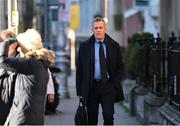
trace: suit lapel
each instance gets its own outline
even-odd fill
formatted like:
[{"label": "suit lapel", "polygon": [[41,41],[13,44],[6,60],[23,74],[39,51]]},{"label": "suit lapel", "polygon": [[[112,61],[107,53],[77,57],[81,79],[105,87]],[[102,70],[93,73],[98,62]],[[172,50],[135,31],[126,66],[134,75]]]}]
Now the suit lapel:
[{"label": "suit lapel", "polygon": [[90,41],[88,41],[88,48],[87,49],[89,53],[89,58],[87,57],[89,59],[87,65],[88,63],[89,68],[88,66],[89,70],[89,71],[90,79],[89,77],[90,81],[90,85],[92,88],[93,84],[94,72],[94,63],[95,57],[95,53],[94,49],[95,51],[94,44],[93,40]]},{"label": "suit lapel", "polygon": [[107,58],[107,62],[108,72],[110,73],[112,66],[111,68],[112,64],[112,61],[111,63],[112,59],[112,53],[113,49],[111,44],[111,40],[107,39],[106,40],[106,45],[107,47],[106,52],[107,56],[106,54]]}]

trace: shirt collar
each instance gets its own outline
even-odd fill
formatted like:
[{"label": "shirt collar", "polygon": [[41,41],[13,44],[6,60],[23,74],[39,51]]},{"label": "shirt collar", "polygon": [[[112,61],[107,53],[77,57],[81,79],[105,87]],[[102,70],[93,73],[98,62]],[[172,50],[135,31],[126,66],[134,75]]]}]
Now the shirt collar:
[{"label": "shirt collar", "polygon": [[[96,41],[96,43],[100,42],[100,41],[96,39],[95,43]],[[105,43],[105,40],[101,41],[101,42]]]}]

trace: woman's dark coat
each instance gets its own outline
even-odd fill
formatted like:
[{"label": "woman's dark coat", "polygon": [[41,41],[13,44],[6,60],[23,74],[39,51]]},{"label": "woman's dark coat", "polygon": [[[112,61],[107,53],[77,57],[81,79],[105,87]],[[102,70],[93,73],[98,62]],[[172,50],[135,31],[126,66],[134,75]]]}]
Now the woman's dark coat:
[{"label": "woman's dark coat", "polygon": [[[88,98],[89,92],[92,87],[93,83],[94,71],[94,46],[95,38],[93,34],[89,39],[81,44],[79,49],[77,66],[76,73],[76,86],[77,96],[82,96],[85,103],[86,105]],[[124,96],[121,84],[121,81],[123,73],[123,62],[122,60],[120,47],[118,43],[114,41],[111,37],[106,34],[105,38],[107,49],[107,53],[106,51],[108,62],[107,64],[108,68],[108,72],[110,77],[109,79],[109,83],[113,85],[116,92],[115,93],[116,95],[115,102],[118,102],[124,100]]]},{"label": "woman's dark coat", "polygon": [[3,70],[11,71],[17,73],[17,75],[15,85],[15,92],[13,101],[11,109],[7,119],[5,123],[7,125],[22,125],[20,124],[29,125],[34,125],[32,124],[38,125],[42,125],[44,122],[44,116],[45,102],[47,87],[48,79],[49,77],[47,69],[49,65],[49,62],[42,60],[38,60],[34,58],[7,58],[8,46],[10,46],[6,43],[1,42],[3,43],[0,43],[0,68],[5,69]]}]

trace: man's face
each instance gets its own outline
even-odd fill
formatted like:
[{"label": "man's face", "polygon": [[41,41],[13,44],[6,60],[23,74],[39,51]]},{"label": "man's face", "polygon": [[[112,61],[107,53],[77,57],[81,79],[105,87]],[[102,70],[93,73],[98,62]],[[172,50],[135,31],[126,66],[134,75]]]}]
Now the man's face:
[{"label": "man's face", "polygon": [[92,30],[94,35],[97,40],[102,40],[100,41],[104,40],[106,31],[106,24],[102,21],[97,21],[99,22],[94,22],[92,25]]}]

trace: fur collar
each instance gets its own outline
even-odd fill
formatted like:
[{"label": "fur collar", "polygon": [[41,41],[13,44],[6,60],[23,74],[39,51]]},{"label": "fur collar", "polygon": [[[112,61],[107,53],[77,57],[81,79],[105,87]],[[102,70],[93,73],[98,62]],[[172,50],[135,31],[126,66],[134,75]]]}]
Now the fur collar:
[{"label": "fur collar", "polygon": [[45,48],[40,48],[42,49],[37,49],[31,50],[24,54],[25,57],[30,58],[36,58],[37,59],[49,61],[52,65],[53,64],[55,63],[55,56],[54,52]]}]

